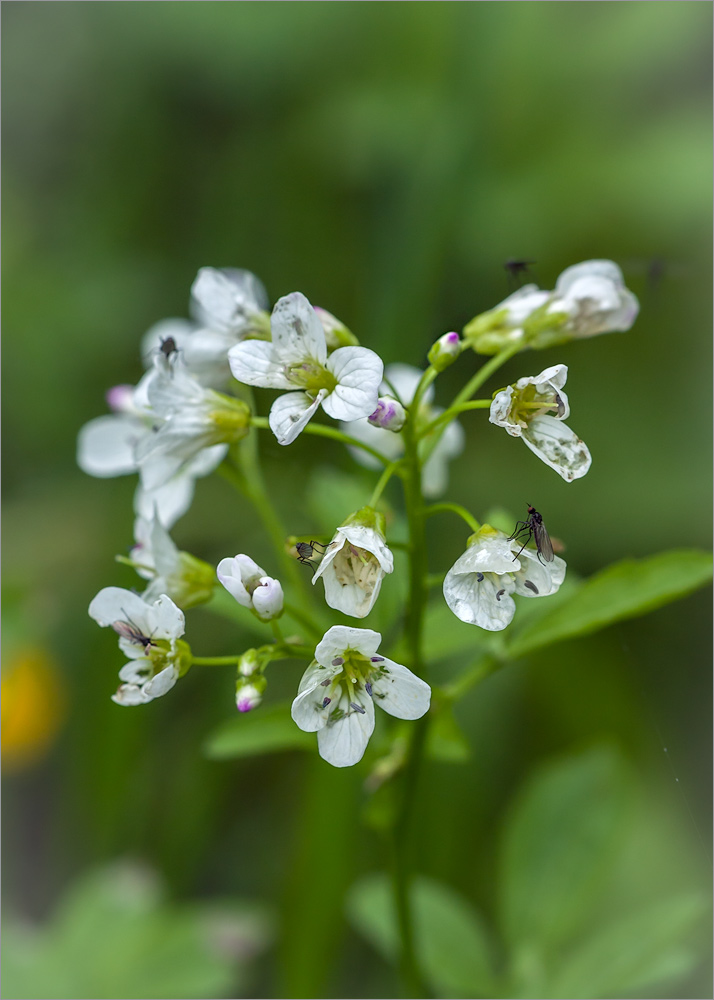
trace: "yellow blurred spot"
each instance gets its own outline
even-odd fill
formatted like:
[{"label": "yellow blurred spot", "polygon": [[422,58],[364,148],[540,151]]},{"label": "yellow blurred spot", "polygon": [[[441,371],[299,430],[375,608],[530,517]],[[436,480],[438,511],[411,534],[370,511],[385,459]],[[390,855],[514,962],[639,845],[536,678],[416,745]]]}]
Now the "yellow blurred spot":
[{"label": "yellow blurred spot", "polygon": [[18,770],[32,765],[42,758],[54,740],[65,717],[65,697],[59,672],[49,653],[40,647],[24,647],[9,657],[3,665],[1,684],[1,723],[2,770],[6,772]]}]

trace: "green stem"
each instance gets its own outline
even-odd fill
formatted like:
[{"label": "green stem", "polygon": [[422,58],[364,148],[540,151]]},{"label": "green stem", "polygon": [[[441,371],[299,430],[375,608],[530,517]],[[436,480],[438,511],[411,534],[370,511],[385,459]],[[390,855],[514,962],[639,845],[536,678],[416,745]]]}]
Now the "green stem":
[{"label": "green stem", "polygon": [[432,433],[439,428],[449,423],[462,412],[470,410],[491,408],[492,399],[484,399],[482,400],[476,400],[457,405],[453,405],[446,410],[432,421],[421,431],[420,436],[425,437]]},{"label": "green stem", "polygon": [[442,512],[452,512],[456,514],[460,517],[471,527],[472,531],[477,532],[481,526],[477,520],[470,513],[466,508],[459,504],[451,502],[443,502],[432,504],[425,508],[424,513],[426,517]]},{"label": "green stem", "polygon": [[[422,461],[426,462],[438,443],[446,426],[456,415],[460,406],[469,401],[474,394],[488,379],[499,368],[508,360],[523,348],[523,342],[510,345],[496,355],[476,372],[457,395],[448,410],[438,419],[441,426],[432,434],[422,453]],[[446,417],[448,413],[454,414],[447,420],[441,420]]]},{"label": "green stem", "polygon": [[311,617],[289,603],[284,603],[284,612],[299,624],[308,630],[311,634],[322,639],[325,629],[320,627]]},{"label": "green stem", "polygon": [[[350,446],[361,449],[375,458],[383,465],[389,464],[391,460],[375,449],[361,441],[330,426],[319,424],[307,424],[301,433],[329,438]],[[261,417],[251,417],[251,425],[258,429],[268,429],[269,425],[267,418]]]},{"label": "green stem", "polygon": [[400,459],[389,464],[383,471],[368,502],[367,506],[374,508],[375,507],[389,480],[395,472],[397,472],[402,464],[402,460]]},{"label": "green stem", "polygon": [[[409,833],[429,717],[428,713],[412,727],[407,761],[402,779],[401,798],[392,831],[392,883],[401,944],[400,965],[406,996],[416,998],[428,995],[424,987],[416,955],[411,898],[412,871],[411,866],[412,855]],[[409,599],[405,628],[410,657],[410,668],[422,678],[426,672],[422,649],[423,618],[428,595],[425,520],[421,491],[421,464],[419,459],[414,423],[410,419],[404,429],[406,474],[404,478],[406,512],[409,525]],[[420,386],[423,390],[428,383],[423,376]],[[418,402],[419,388],[414,398]]]},{"label": "green stem", "polygon": [[237,664],[241,658],[239,654],[238,656],[199,657],[192,657],[191,664],[194,665],[219,666],[226,665]]}]

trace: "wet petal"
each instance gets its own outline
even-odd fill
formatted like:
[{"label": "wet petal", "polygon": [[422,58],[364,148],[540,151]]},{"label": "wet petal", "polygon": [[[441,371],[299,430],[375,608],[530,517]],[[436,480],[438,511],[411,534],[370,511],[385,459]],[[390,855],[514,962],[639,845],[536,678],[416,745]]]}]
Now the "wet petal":
[{"label": "wet petal", "polygon": [[312,359],[324,365],[327,358],[326,338],[322,324],[307,298],[299,292],[295,292],[279,299],[273,310],[271,318],[271,331],[276,354],[284,365],[299,363]]},{"label": "wet petal", "polygon": [[515,603],[510,595],[515,590],[515,582],[512,576],[475,572],[458,573],[455,566],[448,572],[444,581],[443,592],[447,605],[458,618],[466,623],[473,624],[490,631],[500,631],[509,625],[515,612]]},{"label": "wet petal", "polygon": [[228,359],[231,371],[235,379],[248,385],[272,388],[289,389],[291,384],[285,373],[285,360],[278,352],[273,343],[255,340],[246,340],[235,345],[228,352]]},{"label": "wet petal", "polygon": [[322,389],[314,399],[305,392],[291,392],[278,397],[272,405],[269,416],[269,425],[281,445],[288,445],[294,441],[312,417],[327,394],[327,389]]},{"label": "wet petal", "polygon": [[527,446],[546,464],[557,472],[565,481],[570,482],[583,476],[588,472],[592,460],[588,448],[576,434],[559,419],[546,415],[541,415],[534,418],[523,432],[522,437]]},{"label": "wet petal", "polygon": [[390,714],[398,718],[412,720],[422,717],[430,707],[431,690],[428,684],[405,667],[385,657],[383,662],[371,677],[372,692],[376,704]]},{"label": "wet petal", "polygon": [[354,703],[360,705],[362,711],[354,709],[350,704],[347,696],[343,694],[338,707],[345,714],[334,722],[330,716],[325,726],[318,733],[318,750],[323,759],[337,767],[353,766],[362,758],[375,726],[374,707],[371,699],[367,695],[365,701]]}]

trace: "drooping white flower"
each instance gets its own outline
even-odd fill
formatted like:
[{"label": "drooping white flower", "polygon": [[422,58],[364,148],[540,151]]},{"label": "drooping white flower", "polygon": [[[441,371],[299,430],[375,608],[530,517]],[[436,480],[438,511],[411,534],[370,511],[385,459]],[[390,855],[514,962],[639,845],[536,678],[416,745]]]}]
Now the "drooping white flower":
[{"label": "drooping white flower", "polygon": [[[441,495],[448,486],[448,462],[463,450],[465,438],[461,425],[453,420],[446,428],[422,469],[422,488],[424,495],[431,498]],[[346,433],[381,452],[390,462],[398,458],[404,453],[404,443],[401,435],[374,425],[367,418],[342,424],[342,428]],[[380,389],[380,394],[396,393],[404,405],[408,406],[411,402],[423,372],[406,364],[388,365],[385,371],[385,380]],[[422,395],[416,421],[417,428],[426,426],[443,412],[443,408],[432,406],[433,384]],[[368,468],[379,468],[380,464],[377,459],[354,446],[350,451],[356,461]],[[431,438],[427,435],[420,443],[420,448],[426,448]]]},{"label": "drooping white flower", "polygon": [[212,566],[187,552],[180,551],[155,512],[151,521],[137,517],[134,528],[136,544],[131,551],[129,561],[140,575],[151,582],[142,595],[144,602],[152,603],[162,594],[167,594],[180,606],[187,609],[210,600],[215,582],[215,574]]},{"label": "drooping white flower", "polygon": [[590,260],[571,266],[561,273],[553,291],[540,290],[535,284],[524,285],[494,308],[474,318],[464,327],[464,335],[479,354],[494,354],[512,344],[522,343],[523,347],[539,349],[603,333],[629,330],[637,317],[639,306],[636,296],[626,288],[620,268],[610,260]]},{"label": "drooping white flower", "polygon": [[535,597],[549,596],[557,591],[564,580],[566,568],[565,561],[556,556],[551,563],[541,564],[536,551],[526,548],[516,555],[521,547],[519,543],[486,524],[469,539],[468,547],[448,572],[444,580],[443,591],[447,605],[460,620],[490,631],[499,631],[507,627],[513,618],[516,608],[512,595]]},{"label": "drooping white flower", "polygon": [[266,621],[279,617],[283,610],[283,592],[279,580],[270,577],[246,554],[239,554],[234,557],[222,559],[217,568],[217,575],[220,582],[241,606],[251,609],[261,620]]},{"label": "drooping white flower", "polygon": [[184,614],[166,594],[150,604],[131,591],[115,587],[108,587],[99,592],[89,606],[89,615],[103,627],[111,626],[118,635],[120,649],[130,660],[120,671],[119,676],[122,683],[112,698],[119,704],[127,706],[146,703],[166,693],[187,670],[190,665],[190,650],[180,639],[185,629]]},{"label": "drooping white flower", "polygon": [[315,649],[315,659],[302,677],[290,714],[299,727],[306,732],[318,732],[318,752],[327,761],[337,767],[351,766],[361,760],[374,727],[374,703],[396,718],[413,720],[422,717],[429,708],[431,692],[429,685],[403,666],[379,654],[380,634],[371,630],[337,626],[332,626]]},{"label": "drooping white flower", "polygon": [[313,585],[320,577],[324,582],[326,603],[334,609],[354,617],[363,618],[369,613],[377,598],[385,575],[393,571],[393,556],[386,544],[384,516],[371,508],[365,507],[351,516],[344,524],[337,528],[335,535],[327,547],[313,578]]},{"label": "drooping white flower", "polygon": [[566,365],[555,365],[545,369],[538,376],[521,378],[515,383],[496,393],[490,408],[489,422],[506,429],[510,435],[521,438],[532,451],[568,483],[587,474],[591,464],[591,455],[583,441],[563,422],[569,415],[569,403],[563,387],[567,379],[568,370]]},{"label": "drooping white flower", "polygon": [[[151,439],[163,421],[150,407],[147,392],[149,376],[145,376],[137,386],[116,386],[107,391],[107,400],[114,413],[90,420],[81,430],[78,437],[77,462],[82,470],[92,476],[106,478],[139,472],[139,465],[136,455],[139,444],[146,439]],[[164,484],[153,489],[146,489],[140,483],[135,494],[135,512],[140,517],[151,520],[155,509],[165,527],[171,527],[190,507],[194,493],[195,479],[206,475],[214,469],[224,456],[225,446],[219,445],[197,455]]]},{"label": "drooping white flower", "polygon": [[211,455],[215,467],[225,454],[228,444],[239,440],[249,432],[250,408],[241,400],[224,395],[201,385],[188,374],[180,355],[167,359],[159,355],[155,360],[153,376],[148,382],[147,394],[152,410],[162,421],[158,429],[138,442],[136,452],[142,483],[145,489],[154,490],[167,483],[209,449],[215,448]]},{"label": "drooping white flower", "polygon": [[274,307],[271,319],[272,342],[246,340],[232,347],[228,355],[234,378],[248,385],[291,390],[275,400],[270,410],[269,424],[280,444],[286,445],[294,441],[320,405],[333,419],[350,420],[368,416],[375,409],[383,368],[382,362],[374,352],[358,346],[340,347],[328,356],[323,325],[305,296],[296,292],[281,298]]}]

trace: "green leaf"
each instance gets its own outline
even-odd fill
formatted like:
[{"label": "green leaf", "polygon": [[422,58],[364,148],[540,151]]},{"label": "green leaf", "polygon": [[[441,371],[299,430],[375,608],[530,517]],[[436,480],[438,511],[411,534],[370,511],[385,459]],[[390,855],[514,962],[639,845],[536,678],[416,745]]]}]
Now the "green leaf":
[{"label": "green leaf", "polygon": [[47,927],[30,929],[12,917],[6,917],[3,938],[3,998],[79,998],[114,997],[135,998],[178,998],[234,996],[240,984],[235,958],[250,955],[265,946],[269,932],[265,916],[249,907],[171,906],[163,901],[161,889],[150,871],[125,861],[85,875],[70,889]]},{"label": "green leaf", "polygon": [[[476,995],[495,995],[492,951],[482,919],[470,903],[448,886],[427,877],[417,877],[413,883],[412,897],[417,955],[424,975],[439,996],[456,997],[472,997]],[[356,929],[389,961],[396,963],[399,957],[399,936],[390,882],[386,874],[378,873],[359,880],[348,893],[346,904],[348,918]]]},{"label": "green leaf", "polygon": [[297,727],[290,714],[290,701],[255,709],[249,713],[240,714],[220,724],[207,739],[203,749],[206,757],[217,760],[245,757],[266,753],[292,749],[315,749],[315,735],[304,732]]},{"label": "green leaf", "polygon": [[687,976],[702,957],[702,950],[692,940],[695,930],[708,908],[707,900],[700,893],[686,893],[652,904],[638,912],[619,918],[600,930],[588,935],[581,945],[560,961],[548,995],[555,998],[581,999],[620,996],[660,986],[669,981]]},{"label": "green leaf", "polygon": [[349,474],[327,467],[320,467],[314,471],[310,478],[306,496],[310,512],[315,518],[320,530],[324,532],[329,540],[337,527],[351,514],[363,507],[369,498],[370,483],[366,478]]},{"label": "green leaf", "polygon": [[567,939],[587,915],[599,892],[624,832],[625,808],[629,792],[624,769],[617,755],[607,748],[599,748],[539,768],[517,797],[505,830],[501,861],[500,910],[504,934],[510,943],[520,949],[534,945],[546,948]]},{"label": "green leaf", "polygon": [[694,550],[676,550],[637,560],[624,560],[606,568],[582,584],[572,596],[551,611],[547,610],[547,599],[542,602],[543,614],[519,630],[516,617],[513,631],[506,636],[505,648],[508,656],[517,657],[556,642],[591,633],[616,621],[644,614],[667,603],[678,599],[706,584],[712,577],[712,560],[709,554]]}]

